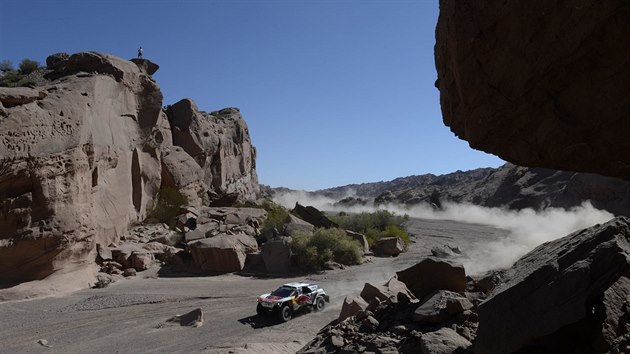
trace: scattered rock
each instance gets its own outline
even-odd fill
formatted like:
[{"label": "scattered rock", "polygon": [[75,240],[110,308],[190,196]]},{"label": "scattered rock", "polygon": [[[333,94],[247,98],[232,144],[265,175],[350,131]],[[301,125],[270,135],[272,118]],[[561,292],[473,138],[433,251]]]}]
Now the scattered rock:
[{"label": "scattered rock", "polygon": [[311,206],[303,206],[297,203],[291,213],[297,215],[301,219],[311,224],[316,228],[329,228],[338,227],[338,225],[326,217],[322,212],[315,208]]},{"label": "scattered rock", "polygon": [[246,254],[257,251],[258,247],[256,241],[253,237],[244,234],[232,235],[223,234],[194,242],[189,245],[194,262],[202,272],[217,272],[221,273],[241,271],[245,265]]},{"label": "scattered rock", "polygon": [[133,251],[129,258],[131,265],[131,267],[138,271],[142,271],[150,268],[153,263],[153,256],[151,253],[143,251]]},{"label": "scattered rock", "polygon": [[403,241],[396,237],[385,237],[378,240],[373,244],[373,248],[375,255],[380,256],[397,256],[404,251],[404,245]]},{"label": "scattered rock", "polygon": [[370,253],[369,244],[365,235],[349,230],[345,230],[346,234],[347,235],[359,243],[360,247],[364,254]]},{"label": "scattered rock", "polygon": [[448,290],[456,292],[462,292],[466,291],[466,277],[464,268],[462,264],[447,260],[431,258],[425,258],[417,264],[404,270],[397,272],[398,280],[402,281],[415,296],[419,299],[423,299],[428,295],[439,290]]},{"label": "scattered rock", "polygon": [[108,286],[115,281],[114,277],[108,274],[104,274],[100,273],[96,275],[96,282],[93,286],[93,288],[104,288]]},{"label": "scattered rock", "polygon": [[166,321],[169,322],[178,322],[182,326],[196,327],[201,327],[203,324],[203,313],[200,307],[188,313],[181,315],[177,315]]},{"label": "scattered rock", "polygon": [[472,346],[472,343],[461,336],[457,332],[450,328],[441,328],[436,331],[422,334],[421,341],[422,354],[448,354],[457,353],[460,351],[464,352]]},{"label": "scattered rock", "polygon": [[446,322],[454,316],[473,307],[472,303],[466,298],[456,293],[449,291],[442,290],[437,292],[415,310],[413,320],[419,322],[442,323]]},{"label": "scattered rock", "polygon": [[97,255],[100,259],[98,260],[101,262],[109,260],[112,260],[113,258],[111,250],[107,247],[97,243],[96,247],[97,251]]},{"label": "scattered rock", "polygon": [[52,348],[52,345],[49,345],[47,340],[45,339],[40,339],[36,342],[42,346],[49,348]]},{"label": "scattered rock", "polygon": [[136,276],[137,272],[136,269],[132,268],[126,268],[123,272],[123,276],[125,277]]},{"label": "scattered rock", "polygon": [[341,311],[338,318],[338,321],[342,321],[349,317],[357,315],[361,311],[365,310],[368,305],[362,297],[347,296],[344,300]]},{"label": "scattered rock", "polygon": [[328,261],[324,263],[323,268],[325,270],[334,270],[345,269],[345,266],[336,262],[332,261]]},{"label": "scattered rock", "polygon": [[314,227],[313,225],[293,215],[288,214],[284,226],[284,235],[288,236],[292,236],[299,232],[303,232],[308,234],[312,234]]},{"label": "scattered rock", "polygon": [[185,233],[184,237],[184,241],[187,243],[198,240],[203,239],[207,236],[206,235],[204,231],[200,229],[194,229],[196,230],[189,231]]},{"label": "scattered rock", "polygon": [[113,260],[118,263],[124,268],[132,268],[130,260],[131,253],[129,250],[125,249],[113,249],[111,250],[112,258]]}]

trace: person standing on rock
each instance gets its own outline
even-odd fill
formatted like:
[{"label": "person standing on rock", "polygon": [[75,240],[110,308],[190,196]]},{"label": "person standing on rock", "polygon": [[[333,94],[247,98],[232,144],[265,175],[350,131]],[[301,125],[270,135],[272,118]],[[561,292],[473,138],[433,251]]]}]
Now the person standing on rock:
[{"label": "person standing on rock", "polygon": [[142,59],[143,50],[141,46],[140,46],[138,50],[138,59]]}]

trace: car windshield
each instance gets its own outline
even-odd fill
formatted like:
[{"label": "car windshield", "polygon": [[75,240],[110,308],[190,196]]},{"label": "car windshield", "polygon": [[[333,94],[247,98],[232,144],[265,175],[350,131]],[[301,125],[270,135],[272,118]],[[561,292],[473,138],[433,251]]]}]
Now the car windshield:
[{"label": "car windshield", "polygon": [[291,288],[281,287],[271,293],[272,296],[285,297],[291,296],[292,294],[295,290]]}]

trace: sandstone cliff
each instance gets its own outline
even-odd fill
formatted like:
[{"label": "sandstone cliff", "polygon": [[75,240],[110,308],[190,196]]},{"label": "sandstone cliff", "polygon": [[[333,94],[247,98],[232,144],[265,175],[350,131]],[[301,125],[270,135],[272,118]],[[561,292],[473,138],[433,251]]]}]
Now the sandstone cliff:
[{"label": "sandstone cliff", "polygon": [[[194,111],[195,118],[204,129],[196,132],[207,137],[193,156],[180,139],[183,130],[162,109],[162,92],[150,75],[158,66],[145,60],[133,62],[112,56],[93,52],[84,52],[56,62],[47,75],[49,82],[33,89],[0,88],[0,101],[4,107],[0,112],[0,282],[3,286],[86,269],[94,261],[95,244],[108,245],[116,241],[129,225],[144,220],[153,206],[160,187],[172,182],[163,178],[169,175],[166,166],[182,175],[176,187],[184,189],[189,187],[185,180],[198,183],[191,201],[199,205],[209,192],[216,197],[234,191],[236,200],[249,200],[255,196],[258,190],[254,155],[246,125],[235,109],[215,115],[207,115]],[[170,153],[178,150],[180,159],[169,159]]]},{"label": "sandstone cliff", "polygon": [[495,154],[510,162],[525,166],[598,173],[630,180],[630,141],[627,137],[630,126],[630,5],[627,0],[595,1],[565,1],[551,0],[529,1],[456,1],[440,0],[440,15],[436,31],[435,60],[438,73],[437,86],[439,90],[444,123],[459,137],[469,142],[471,147]]}]

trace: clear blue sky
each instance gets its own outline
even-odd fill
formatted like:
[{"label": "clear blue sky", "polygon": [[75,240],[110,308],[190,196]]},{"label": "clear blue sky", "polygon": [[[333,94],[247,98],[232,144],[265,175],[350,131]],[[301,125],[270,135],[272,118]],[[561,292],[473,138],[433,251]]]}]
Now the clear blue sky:
[{"label": "clear blue sky", "polygon": [[260,183],[311,190],[348,184],[386,180],[409,175],[429,173],[440,174],[480,167],[496,167],[503,163],[499,158],[469,148],[467,143],[456,138],[442,122],[433,56],[434,32],[438,14],[438,0],[404,0],[236,1],[132,1],[64,1],[0,0],[0,60],[8,59],[17,65],[23,57],[44,62],[48,55],[57,52],[99,51],[127,58],[135,57],[138,46],[143,46],[145,57],[162,66],[154,76],[163,91],[165,106],[187,97],[193,98],[202,110],[210,111],[228,107],[239,107],[249,126],[252,140],[258,151],[257,167]]}]

